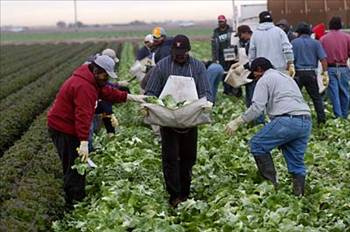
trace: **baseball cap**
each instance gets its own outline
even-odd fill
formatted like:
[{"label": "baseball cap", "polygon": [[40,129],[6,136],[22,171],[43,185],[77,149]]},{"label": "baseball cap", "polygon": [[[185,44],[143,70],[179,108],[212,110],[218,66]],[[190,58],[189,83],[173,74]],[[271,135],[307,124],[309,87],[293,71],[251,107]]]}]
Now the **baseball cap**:
[{"label": "baseball cap", "polygon": [[226,23],[226,17],[223,15],[219,15],[218,17],[218,21],[225,21]]},{"label": "baseball cap", "polygon": [[115,62],[114,61],[112,58],[106,55],[99,55],[101,56],[97,56],[97,57],[94,61],[95,65],[96,64],[106,71],[107,74],[112,78],[116,79],[117,77],[117,76],[114,71]]},{"label": "baseball cap", "polygon": [[119,60],[116,56],[116,54],[114,50],[109,48],[106,49],[102,51],[102,55],[106,55],[113,59],[115,62],[116,63],[120,62],[119,61]]},{"label": "baseball cap", "polygon": [[273,20],[271,15],[270,12],[266,11],[264,11],[260,13],[259,16],[259,21],[260,23],[267,22],[272,22]]},{"label": "baseball cap", "polygon": [[188,37],[184,35],[179,34],[174,37],[172,45],[172,49],[175,53],[176,54],[184,54],[186,52],[191,50],[190,42]]},{"label": "baseball cap", "polygon": [[309,24],[305,22],[301,22],[297,25],[296,30],[296,32],[300,34],[306,34],[310,35],[311,33],[311,28]]},{"label": "baseball cap", "polygon": [[144,41],[144,42],[148,42],[153,43],[153,38],[152,34],[149,34],[145,36]]},{"label": "baseball cap", "polygon": [[158,39],[162,36],[166,35],[166,33],[164,29],[165,28],[159,27],[155,27],[152,31],[152,35],[154,39]]}]

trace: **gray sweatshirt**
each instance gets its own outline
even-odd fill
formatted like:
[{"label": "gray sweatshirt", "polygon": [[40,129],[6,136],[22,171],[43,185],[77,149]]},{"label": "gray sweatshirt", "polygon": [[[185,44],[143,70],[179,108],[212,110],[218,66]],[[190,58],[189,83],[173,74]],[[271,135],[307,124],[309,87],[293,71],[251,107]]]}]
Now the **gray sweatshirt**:
[{"label": "gray sweatshirt", "polygon": [[245,122],[249,122],[255,119],[266,109],[267,114],[271,118],[281,115],[285,114],[296,115],[310,115],[310,110],[308,106],[304,100],[299,88],[294,79],[278,71],[273,69],[268,69],[264,74],[258,81],[255,88],[252,100],[252,104],[243,115],[243,119]]},{"label": "gray sweatshirt", "polygon": [[292,46],[285,32],[281,28],[277,27],[271,22],[264,22],[266,23],[261,23],[253,33],[250,42],[249,54],[249,58],[250,62],[259,57],[264,57],[268,59],[277,70],[282,71],[286,70],[288,61],[293,63],[294,59],[293,53]]}]

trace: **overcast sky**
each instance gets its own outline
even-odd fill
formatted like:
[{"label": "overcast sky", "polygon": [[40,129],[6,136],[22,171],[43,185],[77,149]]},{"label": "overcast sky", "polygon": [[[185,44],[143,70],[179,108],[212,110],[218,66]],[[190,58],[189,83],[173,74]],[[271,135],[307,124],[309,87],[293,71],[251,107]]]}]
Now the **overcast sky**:
[{"label": "overcast sky", "polygon": [[[84,23],[89,24],[118,23],[126,23],[135,20],[140,20],[148,22],[154,21],[175,20],[198,20],[215,19],[219,14],[223,14],[228,17],[232,17],[232,0],[202,1],[110,1],[97,1],[77,0],[78,20]],[[74,0],[69,0],[53,1],[55,0],[37,1],[0,0],[1,16],[0,26],[8,25],[19,26],[38,26],[55,25],[57,21],[62,20],[69,23],[74,21]],[[246,0],[236,1],[237,5],[255,3],[263,3],[267,0],[254,1]]]}]

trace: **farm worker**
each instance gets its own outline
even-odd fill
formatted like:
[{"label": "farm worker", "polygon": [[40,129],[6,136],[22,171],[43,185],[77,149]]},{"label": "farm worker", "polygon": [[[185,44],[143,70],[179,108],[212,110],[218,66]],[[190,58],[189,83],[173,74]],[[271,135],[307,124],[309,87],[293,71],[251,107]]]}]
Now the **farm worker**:
[{"label": "farm worker", "polygon": [[[218,27],[214,29],[211,42],[212,54],[212,61],[219,64],[223,67],[225,71],[228,71],[231,65],[235,62],[232,58],[235,54],[234,47],[230,44],[232,44],[231,38],[233,33],[233,29],[227,23],[227,18],[223,15],[219,15],[217,19],[218,21]],[[224,94],[240,97],[242,94],[241,88],[234,88],[228,84],[224,82],[224,78],[223,77]]]},{"label": "farm worker", "polygon": [[328,86],[329,79],[327,71],[327,67],[326,54],[319,41],[315,40],[310,37],[311,33],[311,28],[306,22],[302,22],[297,25],[296,31],[298,34],[298,38],[292,41],[293,50],[294,56],[294,62],[296,69],[296,74],[295,79],[300,89],[302,89],[305,85],[306,90],[310,96],[313,102],[317,115],[317,120],[318,124],[325,123],[326,119],[323,100],[321,94],[320,96],[317,80],[317,76],[318,62],[320,61],[322,65],[322,78],[325,86]]},{"label": "farm worker", "polygon": [[250,141],[250,149],[256,162],[258,169],[263,177],[271,181],[277,188],[277,178],[273,160],[270,153],[273,148],[280,147],[286,160],[289,173],[291,173],[293,181],[293,189],[295,195],[304,195],[305,173],[304,155],[312,127],[311,122],[310,110],[308,106],[305,102],[298,86],[294,80],[287,75],[274,69],[270,61],[263,57],[259,57],[254,60],[251,65],[251,69],[255,77],[258,81],[253,95],[252,104],[245,113],[228,123],[226,127],[226,131],[229,135],[233,135],[240,125],[251,121],[257,118],[265,109],[272,122],[265,125]]},{"label": "farm worker", "polygon": [[342,28],[342,22],[340,17],[333,17],[329,23],[329,27],[330,31],[320,39],[322,45],[327,55],[328,72],[330,79],[328,90],[328,94],[333,106],[333,111],[336,117],[347,118],[349,111],[350,91],[349,87],[350,73],[350,69],[348,65],[347,66],[347,61],[350,57],[350,35],[349,35],[339,30]]},{"label": "farm worker", "polygon": [[[237,29],[237,35],[239,39],[239,43],[240,47],[245,48],[245,55],[247,55],[248,56],[250,40],[252,35],[252,31],[248,25],[240,25]],[[245,84],[246,93],[245,97],[245,101],[246,107],[250,107],[252,99],[257,80],[253,80],[252,82]],[[262,114],[256,119],[254,123],[257,124],[264,124],[264,115]],[[245,65],[241,66],[238,66],[234,69],[243,71],[243,69],[249,69],[249,63],[248,61]],[[247,77],[250,79],[254,79],[253,73],[252,73]]]},{"label": "farm worker", "polygon": [[[197,150],[197,127],[182,129],[177,128],[161,127],[162,161],[163,172],[167,191],[170,195],[169,202],[175,208],[180,202],[184,201],[189,197],[190,191],[192,167],[195,163]],[[198,98],[207,97],[207,101],[213,101],[206,70],[204,64],[193,57],[189,56],[189,52],[191,48],[189,39],[184,35],[177,35],[174,39],[171,49],[171,55],[158,62],[151,74],[150,79],[146,87],[146,95],[159,97],[170,75],[175,75],[191,77],[194,79],[196,89],[194,89],[198,94]],[[213,105],[208,103],[208,110]]]},{"label": "farm worker", "polygon": [[326,33],[326,27],[324,23],[319,23],[321,24],[318,24],[312,28],[312,32],[314,33],[314,36],[316,40],[320,40]]},{"label": "farm worker", "polygon": [[[112,103],[110,102],[99,99],[98,102],[92,124],[90,129],[88,141],[89,143],[89,152],[93,152],[93,136],[94,132],[99,126],[100,116],[102,116],[102,120],[105,127],[107,131],[109,137],[113,136],[116,128],[119,124],[118,120],[113,113],[112,108]],[[128,86],[129,85],[128,81],[120,81],[117,83],[112,83],[108,80],[107,84],[114,88],[130,93]],[[110,48],[107,48],[102,51],[101,55],[106,55],[113,59],[115,63],[120,62],[114,50]],[[85,63],[88,64],[94,61],[100,54],[98,52],[96,55],[89,57]],[[115,80],[117,79],[117,75],[114,75],[113,79]]]},{"label": "farm worker", "polygon": [[204,62],[206,69],[207,67],[207,73],[210,86],[213,97],[213,103],[215,103],[219,82],[222,81],[224,75],[224,71],[225,72],[223,68],[220,64],[210,61],[206,61]]},{"label": "farm worker", "polygon": [[156,53],[155,54],[155,63],[156,63],[165,57],[166,57],[169,55],[170,55],[172,40],[172,38],[167,36],[165,29],[161,27],[154,27],[152,31],[153,41],[153,45],[152,52]]},{"label": "farm worker", "polygon": [[132,95],[122,91],[114,89],[106,85],[109,77],[115,77],[114,69],[115,61],[106,55],[100,55],[91,63],[82,65],[75,70],[70,78],[65,81],[60,89],[52,106],[48,113],[48,123],[49,133],[57,150],[63,166],[65,196],[67,207],[71,207],[74,201],[79,201],[83,199],[85,195],[85,175],[79,175],[76,170],[71,168],[74,164],[74,160],[80,155],[83,161],[87,161],[89,153],[88,148],[88,143],[89,129],[91,125],[98,99],[102,99],[111,102],[121,102],[130,101],[143,102],[144,96],[140,95]]},{"label": "farm worker", "polygon": [[289,40],[289,42],[293,42],[291,41],[297,38],[297,37],[293,32],[287,20],[286,19],[282,19],[276,23],[276,26],[280,27],[287,35],[287,36]]},{"label": "farm worker", "polygon": [[152,56],[152,52],[151,50],[153,46],[153,38],[152,34],[149,34],[145,36],[144,41],[144,46],[141,47],[137,52],[136,56],[136,60],[138,60],[140,61],[146,57]]},{"label": "farm worker", "polygon": [[273,20],[271,15],[268,11],[264,11],[259,14],[259,24],[257,28],[253,33],[250,42],[249,54],[249,58],[250,62],[251,62],[258,57],[264,57],[269,60],[272,64],[278,71],[285,72],[294,78],[295,72],[295,67],[293,63],[294,59],[292,47],[285,32],[280,28],[273,24]]}]

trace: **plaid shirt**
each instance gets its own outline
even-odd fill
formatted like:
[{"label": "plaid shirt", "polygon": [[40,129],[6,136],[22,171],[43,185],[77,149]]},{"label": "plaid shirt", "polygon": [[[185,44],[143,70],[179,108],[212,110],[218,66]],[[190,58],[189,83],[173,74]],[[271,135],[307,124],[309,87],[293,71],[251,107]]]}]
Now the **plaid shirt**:
[{"label": "plaid shirt", "polygon": [[183,65],[178,64],[173,61],[171,56],[168,56],[158,62],[156,66],[152,69],[152,73],[150,74],[150,78],[146,85],[145,94],[154,96],[159,97],[170,75],[188,76],[194,78],[199,98],[206,97],[208,101],[213,102],[213,99],[208,79],[207,72],[203,63],[194,58],[190,57],[187,62]]}]

